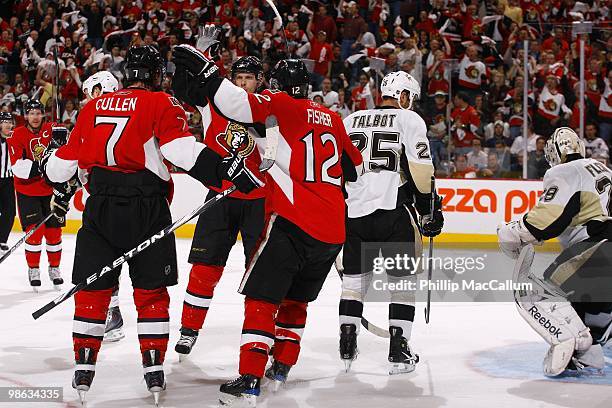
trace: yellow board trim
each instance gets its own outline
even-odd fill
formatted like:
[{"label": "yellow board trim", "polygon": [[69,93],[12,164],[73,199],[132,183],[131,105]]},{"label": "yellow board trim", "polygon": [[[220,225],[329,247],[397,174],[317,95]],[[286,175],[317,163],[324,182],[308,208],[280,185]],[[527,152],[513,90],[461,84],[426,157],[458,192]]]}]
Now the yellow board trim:
[{"label": "yellow board trim", "polygon": [[[497,234],[475,234],[453,233],[444,233],[434,238],[436,248],[478,249],[498,249]],[[195,224],[187,224],[182,226],[175,231],[175,236],[178,238],[190,239],[194,236]],[[536,252],[559,252],[562,248],[557,240],[546,241],[543,246],[535,246]],[[67,220],[66,227],[62,228],[64,233],[76,234],[81,226],[81,220]],[[13,227],[13,231],[22,231],[20,224],[17,218]],[[427,244],[429,240],[427,237],[423,237],[423,242]]]}]

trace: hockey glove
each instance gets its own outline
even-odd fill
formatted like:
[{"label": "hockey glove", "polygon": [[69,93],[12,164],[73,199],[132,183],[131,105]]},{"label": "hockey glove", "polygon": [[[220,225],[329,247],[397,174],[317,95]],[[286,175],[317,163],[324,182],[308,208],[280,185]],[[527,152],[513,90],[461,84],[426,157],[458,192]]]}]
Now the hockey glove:
[{"label": "hockey glove", "polygon": [[58,126],[56,127],[52,127],[52,138],[47,149],[55,149],[60,147],[66,144],[68,140],[68,135],[69,133],[67,128],[62,126]]},{"label": "hockey glove", "polygon": [[529,244],[536,244],[537,240],[525,226],[523,220],[519,219],[508,223],[499,225],[497,229],[498,240],[501,251],[507,256],[513,259],[518,259],[518,258],[523,247]]},{"label": "hockey glove", "polygon": [[185,67],[189,71],[202,83],[219,76],[219,68],[215,63],[194,47],[186,44],[177,45],[173,50],[173,61],[176,66],[177,70],[181,67]]},{"label": "hockey glove", "polygon": [[444,219],[441,207],[441,200],[440,196],[436,195],[434,206],[433,217],[429,214],[423,216],[421,220],[421,230],[423,235],[427,237],[434,237],[440,234],[442,230],[444,223]]},{"label": "hockey glove", "polygon": [[224,180],[227,180],[232,182],[240,192],[248,193],[255,189],[263,186],[264,182],[257,176],[255,172],[248,168],[247,163],[244,157],[237,154],[233,154],[224,158],[219,165],[218,170],[219,177]]},{"label": "hockey glove", "polygon": [[75,193],[78,187],[76,180],[62,183],[53,183],[53,195],[51,199],[50,206],[51,210],[58,219],[63,220],[65,216],[69,209],[69,203],[71,198]]},{"label": "hockey glove", "polygon": [[173,76],[171,85],[174,95],[178,100],[187,104],[195,109],[199,106],[204,106],[207,104],[204,92],[197,92],[200,88],[193,86],[194,81],[194,77],[184,66],[178,67],[177,68]]},{"label": "hockey glove", "polygon": [[196,48],[202,52],[209,60],[215,61],[220,58],[219,50],[220,52],[220,43],[217,39],[219,32],[220,34],[221,29],[213,24],[206,24],[204,27],[200,26],[199,31],[198,40],[197,38]]}]

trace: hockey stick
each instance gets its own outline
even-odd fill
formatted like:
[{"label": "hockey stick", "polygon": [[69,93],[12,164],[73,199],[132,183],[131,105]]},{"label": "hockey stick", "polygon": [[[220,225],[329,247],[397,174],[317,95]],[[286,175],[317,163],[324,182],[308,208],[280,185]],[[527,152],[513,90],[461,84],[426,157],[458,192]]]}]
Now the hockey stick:
[{"label": "hockey stick", "polygon": [[54,100],[52,110],[53,121],[56,122],[59,120],[59,100],[58,96],[60,68],[59,65],[57,53],[58,46],[56,43],[53,47],[53,54],[55,65],[55,70],[56,74],[55,77],[55,81],[53,95]]},{"label": "hockey stick", "polygon": [[[41,308],[32,313],[33,318],[37,319],[43,315],[68,299],[109,272],[143,252],[144,250],[170,234],[193,218],[203,213],[231,194],[236,190],[236,186],[232,186],[208,200],[191,212],[147,239],[134,248],[114,260],[111,264],[104,267],[98,272],[91,275],[84,281],[74,286],[68,291],[58,297]],[[273,157],[268,157],[276,154],[276,147],[266,150],[259,169],[262,173],[268,171],[274,164]]]},{"label": "hockey stick", "polygon": [[269,4],[279,21],[282,34],[284,40],[286,53],[288,58],[290,57],[288,45],[288,41],[286,35],[284,26],[282,18],[280,14],[273,1],[271,0],[267,0],[265,1]]},{"label": "hockey stick", "polygon": [[29,231],[6,252],[0,259],[0,263],[1,263],[6,259],[23,243],[32,235],[53,216],[53,213],[51,212],[34,228]]},{"label": "hockey stick", "polygon": [[[426,307],[424,311],[425,315],[425,321],[428,325],[430,320],[431,302],[431,288],[430,286],[432,278],[433,260],[433,237],[429,237],[429,243],[428,266],[428,281],[427,300]],[[435,178],[433,175],[431,178],[431,193],[430,214],[431,220],[433,220],[434,214],[434,205],[436,196],[435,183]]]}]

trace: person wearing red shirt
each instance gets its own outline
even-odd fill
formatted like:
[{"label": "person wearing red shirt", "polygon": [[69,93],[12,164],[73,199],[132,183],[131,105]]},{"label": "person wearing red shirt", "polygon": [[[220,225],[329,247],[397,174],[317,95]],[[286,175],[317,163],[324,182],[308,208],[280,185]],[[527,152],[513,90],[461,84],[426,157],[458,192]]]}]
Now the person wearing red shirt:
[{"label": "person wearing red shirt", "polygon": [[[50,214],[53,194],[53,188],[44,180],[39,167],[39,163],[55,132],[65,132],[67,137],[67,130],[52,123],[44,121],[45,107],[37,100],[29,100],[24,105],[25,125],[15,128],[11,137],[7,139],[13,174],[20,220],[22,228],[26,233],[32,230]],[[49,276],[57,290],[63,282],[59,268],[61,259],[61,227],[65,226],[65,216],[53,216],[25,241],[25,254],[30,284],[35,292],[41,286],[40,271],[40,261],[43,237],[45,238],[47,255],[49,266]]]},{"label": "person wearing red shirt", "polygon": [[[361,154],[350,140],[339,115],[308,99],[309,74],[303,61],[291,59],[279,61],[271,73],[271,84],[275,89],[256,94],[249,94],[229,81],[218,76],[217,67],[193,47],[182,45],[173,49],[177,71],[186,70],[195,74],[199,84],[190,89],[190,97],[199,100],[206,98],[226,117],[245,124],[266,124],[270,117],[275,117],[278,125],[279,139],[275,165],[266,175],[266,227],[238,290],[245,295],[245,313],[240,350],[239,377],[222,385],[220,399],[223,404],[230,404],[237,399],[247,400],[254,407],[263,375],[279,383],[284,382],[292,366],[296,364],[299,355],[302,333],[305,327],[308,304],[316,299],[345,238],[345,205],[341,186],[344,181],[356,181],[363,164]],[[274,362],[266,372],[266,364],[273,345]]]},{"label": "person wearing red shirt", "polygon": [[451,128],[452,134],[452,141],[455,154],[466,154],[471,150],[472,140],[480,137],[475,133],[480,125],[480,118],[474,107],[468,104],[468,96],[460,91],[455,97],[455,104],[456,108],[452,111],[451,116],[452,124]]},{"label": "person wearing red shirt", "polygon": [[313,82],[312,82],[314,90],[318,90],[323,79],[329,76],[332,58],[333,57],[331,44],[326,41],[327,35],[325,31],[319,31],[316,36],[316,38],[313,38],[310,43],[311,48],[308,59],[309,58],[315,61],[314,68],[312,75]]},{"label": "person wearing red shirt", "polygon": [[337,37],[337,24],[333,17],[328,15],[327,6],[320,4],[317,10],[312,17],[312,27],[309,28],[313,33],[317,33],[320,31],[326,32],[329,43],[333,43]]}]

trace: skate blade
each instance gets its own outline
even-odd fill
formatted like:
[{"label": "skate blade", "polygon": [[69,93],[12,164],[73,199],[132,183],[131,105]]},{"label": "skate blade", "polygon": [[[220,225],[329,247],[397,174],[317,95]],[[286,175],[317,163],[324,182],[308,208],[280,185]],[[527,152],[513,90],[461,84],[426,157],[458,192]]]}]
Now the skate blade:
[{"label": "skate blade", "polygon": [[159,402],[161,393],[165,388],[166,387],[155,386],[150,388],[149,389],[149,390],[153,396],[155,405],[157,407],[159,406]]},{"label": "skate blade", "polygon": [[285,382],[283,381],[272,379],[270,379],[270,380],[267,387],[272,393],[276,393],[277,392],[281,389]]},{"label": "skate blade", "polygon": [[39,293],[39,288],[41,287],[37,286],[31,286],[33,292],[35,293]]},{"label": "skate blade", "polygon": [[396,375],[410,373],[414,371],[416,367],[415,366],[415,365],[399,363],[396,363],[391,365],[391,367],[389,371],[389,375]]},{"label": "skate blade", "polygon": [[61,291],[62,289],[62,288],[61,284],[54,284],[53,286],[56,291]]},{"label": "skate blade", "polygon": [[88,390],[80,389],[77,388],[77,391],[81,405],[81,406],[85,406],[86,404],[86,394]]},{"label": "skate blade", "polygon": [[177,353],[179,357],[179,362],[189,361],[189,354]]},{"label": "skate blade", "polygon": [[243,394],[239,397],[230,394],[224,393],[220,393],[219,397],[219,401],[220,407],[245,408],[255,408],[256,404],[257,396],[248,394]]},{"label": "skate blade", "polygon": [[122,329],[115,329],[105,333],[103,340],[104,343],[110,343],[117,342],[124,338],[125,334]]},{"label": "skate blade", "polygon": [[345,366],[345,372],[348,373],[350,371],[352,364],[354,360],[355,359],[343,359]]}]

